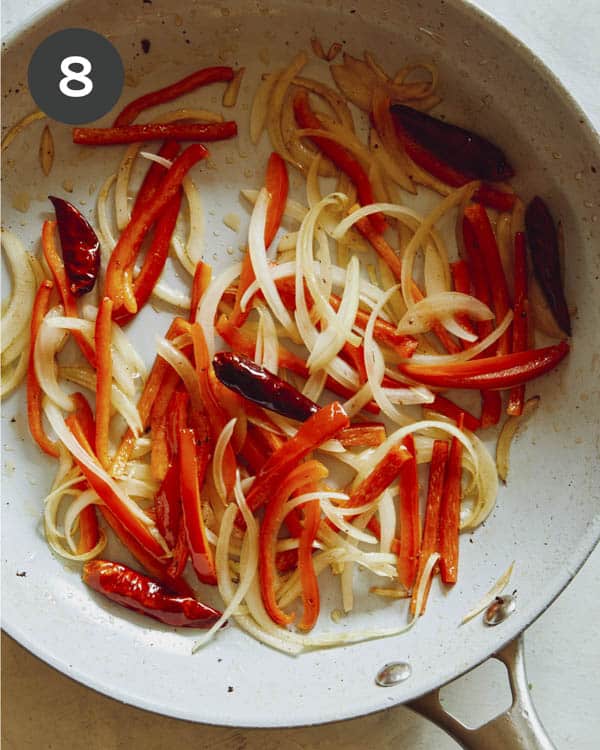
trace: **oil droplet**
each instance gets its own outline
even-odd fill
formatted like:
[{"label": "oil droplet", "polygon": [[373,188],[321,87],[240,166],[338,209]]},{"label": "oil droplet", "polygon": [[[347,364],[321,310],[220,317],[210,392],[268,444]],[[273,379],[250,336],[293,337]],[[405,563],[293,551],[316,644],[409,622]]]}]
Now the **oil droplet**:
[{"label": "oil droplet", "polygon": [[584,174],[580,171],[575,174],[575,178],[578,182],[579,181],[582,179],[583,175]]}]

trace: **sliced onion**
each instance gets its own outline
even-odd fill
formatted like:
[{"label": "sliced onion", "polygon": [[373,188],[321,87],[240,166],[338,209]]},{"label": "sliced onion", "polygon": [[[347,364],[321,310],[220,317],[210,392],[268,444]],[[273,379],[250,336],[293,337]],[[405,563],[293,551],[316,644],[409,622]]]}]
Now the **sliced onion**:
[{"label": "sliced onion", "polygon": [[[480,321],[494,319],[494,314],[489,307],[473,296],[457,292],[441,292],[424,298],[408,310],[398,324],[398,332],[414,335],[429,332],[435,320],[443,320],[457,313],[465,313],[475,320]],[[462,338],[468,340],[477,340],[472,335],[459,326],[459,332]]]},{"label": "sliced onion", "polygon": [[115,191],[115,211],[117,227],[122,232],[130,221],[130,213],[128,189],[131,175],[132,168],[141,145],[140,143],[134,143],[128,146],[119,166],[117,173]]},{"label": "sliced onion", "polygon": [[527,400],[524,405],[522,414],[518,416],[511,416],[505,421],[497,441],[496,452],[496,465],[498,475],[502,481],[506,483],[509,469],[510,459],[510,448],[517,431],[526,420],[537,410],[541,398],[537,396]]},{"label": "sliced onion", "polygon": [[1,242],[7,257],[9,271],[12,277],[12,289],[10,298],[7,308],[3,312],[0,324],[0,332],[1,350],[3,354],[14,341],[23,335],[28,326],[30,312],[32,308],[36,290],[35,277],[29,261],[29,256],[20,240],[13,233],[2,229],[1,236]]},{"label": "sliced onion", "polygon": [[201,412],[203,407],[197,375],[195,370],[188,358],[167,339],[163,337],[157,337],[157,355],[163,358],[176,371],[183,381],[190,396],[191,401],[194,408]]},{"label": "sliced onion", "polygon": [[268,112],[268,104],[274,87],[277,82],[279,74],[265,74],[257,89],[252,103],[250,115],[250,139],[253,144],[257,144],[264,129]]},{"label": "sliced onion", "polygon": [[515,561],[513,561],[505,572],[499,578],[491,588],[477,604],[462,619],[460,624],[462,625],[468,622],[475,617],[488,608],[495,598],[501,594],[509,582],[515,565]]},{"label": "sliced onion", "polygon": [[0,383],[0,401],[9,396],[13,391],[17,389],[23,380],[27,371],[29,356],[28,350],[29,346],[29,337],[26,340],[26,347],[19,357],[16,363],[11,367],[2,367]]},{"label": "sliced onion", "polygon": [[473,461],[477,483],[478,494],[476,504],[466,519],[461,519],[460,530],[472,530],[481,524],[488,516],[495,504],[498,492],[498,477],[495,463],[483,443],[475,434],[465,431],[473,446],[474,452]]},{"label": "sliced onion", "polygon": [[226,449],[230,441],[237,422],[237,418],[232,418],[223,428],[220,433],[215,445],[212,467],[214,485],[222,501],[225,503],[227,499],[227,491],[224,478],[223,469],[223,461]]},{"label": "sliced onion", "polygon": [[42,391],[57,405],[66,411],[70,411],[74,408],[71,397],[59,386],[57,378],[57,365],[54,357],[60,349],[64,340],[65,334],[60,328],[52,328],[51,323],[52,317],[62,317],[62,306],[57,306],[50,309],[40,326],[34,347],[34,363],[35,373]]},{"label": "sliced onion", "polygon": [[197,313],[196,318],[202,327],[206,342],[210,359],[214,356],[216,350],[215,339],[215,319],[217,312],[218,306],[223,295],[233,281],[239,276],[241,269],[241,263],[237,263],[226,269],[218,276],[212,280],[202,298]]},{"label": "sliced onion", "polygon": [[275,324],[269,310],[262,304],[258,302],[257,307],[260,320],[260,329],[262,333],[262,352],[260,360],[256,358],[256,361],[273,374],[277,375],[279,370],[279,344]]},{"label": "sliced onion", "polygon": [[273,149],[276,151],[285,159],[296,166],[300,166],[290,153],[286,146],[282,135],[281,126],[281,113],[284,99],[291,84],[293,79],[297,75],[307,62],[307,56],[305,52],[300,52],[293,60],[289,66],[279,75],[271,93],[267,117],[267,126]]}]

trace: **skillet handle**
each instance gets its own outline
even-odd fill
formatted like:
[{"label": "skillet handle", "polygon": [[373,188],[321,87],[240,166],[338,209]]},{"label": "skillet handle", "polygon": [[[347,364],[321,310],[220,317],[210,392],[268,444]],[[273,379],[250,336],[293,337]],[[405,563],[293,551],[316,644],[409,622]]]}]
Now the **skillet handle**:
[{"label": "skillet handle", "polygon": [[513,701],[511,707],[505,712],[476,729],[470,729],[466,727],[444,709],[439,701],[439,688],[405,705],[431,721],[445,731],[467,750],[555,750],[555,746],[546,733],[536,713],[528,688],[524,659],[523,636],[521,635],[491,657],[501,661],[507,666]]}]

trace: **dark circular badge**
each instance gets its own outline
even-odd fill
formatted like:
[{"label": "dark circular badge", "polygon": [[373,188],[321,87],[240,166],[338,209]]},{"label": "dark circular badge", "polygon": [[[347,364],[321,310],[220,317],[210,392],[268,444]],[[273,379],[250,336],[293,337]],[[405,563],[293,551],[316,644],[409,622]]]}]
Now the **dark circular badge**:
[{"label": "dark circular badge", "polygon": [[46,38],[35,51],[29,64],[28,81],[31,94],[39,108],[51,118],[67,124],[83,124],[96,120],[108,112],[118,100],[123,87],[124,71],[120,55],[108,39],[89,29],[71,28],[59,31]]}]

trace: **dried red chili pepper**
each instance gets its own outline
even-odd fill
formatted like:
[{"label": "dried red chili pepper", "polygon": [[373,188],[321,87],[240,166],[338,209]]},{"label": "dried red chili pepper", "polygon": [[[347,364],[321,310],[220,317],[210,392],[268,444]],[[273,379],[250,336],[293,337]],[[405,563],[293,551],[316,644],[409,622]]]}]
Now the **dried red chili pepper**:
[{"label": "dried red chili pepper", "polygon": [[435,118],[405,105],[395,104],[390,109],[396,120],[412,139],[452,167],[473,179],[481,179],[494,182],[508,179],[514,175],[514,171],[501,150],[486,139],[467,130]]},{"label": "dried red chili pepper", "polygon": [[70,285],[70,291],[76,296],[80,296],[91,291],[94,286],[100,267],[100,243],[93,229],[77,208],[67,201],[54,196],[48,196],[54,207],[62,249],[62,253],[65,269]]},{"label": "dried red chili pepper", "polygon": [[222,613],[190,596],[178,595],[160,583],[119,563],[96,559],[84,564],[82,574],[84,582],[92,588],[120,605],[174,627],[208,628],[217,621]]},{"label": "dried red chili pepper", "polygon": [[317,412],[319,408],[317,404],[306,397],[293,386],[254,362],[246,356],[232,352],[218,352],[213,359],[213,365],[217,378],[225,385],[249,400],[284,416],[301,421],[304,421]]},{"label": "dried red chili pepper", "polygon": [[562,286],[558,239],[555,225],[547,205],[540,197],[536,196],[527,207],[525,215],[526,232],[532,261],[533,270],[557,323],[567,335],[571,336],[571,326],[570,317]]}]

